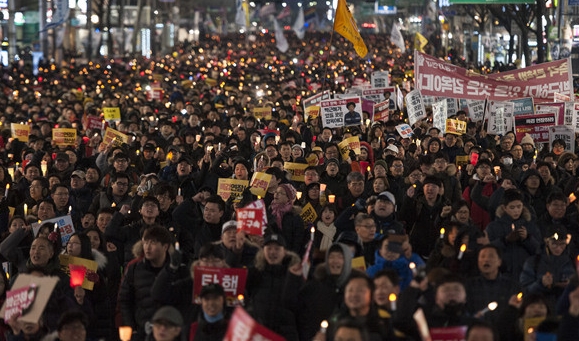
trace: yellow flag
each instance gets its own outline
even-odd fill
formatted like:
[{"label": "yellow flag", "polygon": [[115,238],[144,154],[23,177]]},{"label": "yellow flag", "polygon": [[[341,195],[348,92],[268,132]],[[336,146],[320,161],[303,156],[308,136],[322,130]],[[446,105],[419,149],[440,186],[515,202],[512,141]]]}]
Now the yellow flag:
[{"label": "yellow flag", "polygon": [[352,43],[357,54],[362,58],[366,56],[368,52],[368,50],[358,30],[357,25],[355,21],[346,4],[346,0],[338,0],[338,2],[334,24],[334,30],[341,35],[346,39]]},{"label": "yellow flag", "polygon": [[418,32],[417,32],[415,36],[414,45],[414,49],[420,52],[424,53],[423,47],[424,48],[428,43],[428,39]]}]

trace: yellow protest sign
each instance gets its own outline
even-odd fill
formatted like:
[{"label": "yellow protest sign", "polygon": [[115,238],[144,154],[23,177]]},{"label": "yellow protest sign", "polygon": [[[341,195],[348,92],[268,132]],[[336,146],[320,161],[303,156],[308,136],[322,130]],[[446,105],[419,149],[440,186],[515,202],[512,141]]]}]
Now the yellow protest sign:
[{"label": "yellow protest sign", "polygon": [[102,110],[104,115],[104,119],[107,121],[121,121],[121,117],[120,108],[118,107],[103,107]]},{"label": "yellow protest sign", "polygon": [[87,270],[84,281],[81,287],[88,290],[93,290],[94,286],[94,281],[89,280],[89,278],[92,279],[96,274],[98,266],[97,262],[87,259],[72,256],[64,254],[60,254],[59,257],[61,268],[61,270],[70,275],[69,264],[80,265],[84,266]]},{"label": "yellow protest sign", "polygon": [[457,155],[455,159],[455,164],[458,166],[463,166],[469,163],[469,156],[467,155]]},{"label": "yellow protest sign", "polygon": [[304,206],[300,215],[305,225],[307,225],[310,223],[314,223],[318,217],[316,211],[311,204],[312,203],[308,203],[308,204]]},{"label": "yellow protest sign", "polygon": [[365,260],[363,256],[359,256],[361,257],[356,257],[352,259],[352,269],[358,269],[356,270],[366,271],[366,265]]},{"label": "yellow protest sign", "polygon": [[466,133],[466,129],[467,123],[464,121],[453,119],[447,119],[446,122],[446,133],[449,133],[457,135],[461,135]]},{"label": "yellow protest sign", "polygon": [[17,139],[22,142],[28,142],[28,138],[30,134],[30,126],[25,124],[21,124],[11,123],[11,136],[16,139]]},{"label": "yellow protest sign", "polygon": [[56,128],[52,130],[52,139],[56,145],[61,146],[72,146],[76,144],[77,133],[76,129],[68,128]]},{"label": "yellow protest sign", "polygon": [[107,127],[105,133],[103,140],[103,143],[107,145],[111,144],[114,146],[119,146],[123,144],[124,143],[128,143],[128,139],[129,139],[127,135],[109,127]]},{"label": "yellow protest sign", "polygon": [[270,107],[255,107],[257,108],[253,108],[252,111],[253,114],[256,119],[263,119],[270,120],[272,117],[272,108]]},{"label": "yellow protest sign", "polygon": [[309,118],[309,119],[313,119],[318,117],[320,113],[320,106],[310,106],[305,109],[305,116]]},{"label": "yellow protest sign", "polygon": [[291,174],[291,181],[305,182],[304,181],[305,169],[310,165],[306,164],[290,162],[285,162],[284,165],[284,170]]},{"label": "yellow protest sign", "polygon": [[234,202],[239,202],[242,194],[246,187],[248,187],[249,181],[245,180],[232,179],[220,178],[218,182],[217,194],[226,202],[232,195],[234,198]]},{"label": "yellow protest sign", "polygon": [[349,153],[352,149],[356,155],[360,155],[361,152],[360,147],[360,141],[358,136],[354,136],[341,141],[338,145],[339,149],[343,159],[345,160],[349,157]]},{"label": "yellow protest sign", "polygon": [[307,158],[306,156],[306,160],[309,166],[318,166],[319,162],[318,156],[314,154],[316,153],[311,153]]},{"label": "yellow protest sign", "polygon": [[252,194],[259,196],[263,198],[266,195],[269,184],[273,177],[269,174],[261,172],[254,173],[250,182],[250,190]]}]

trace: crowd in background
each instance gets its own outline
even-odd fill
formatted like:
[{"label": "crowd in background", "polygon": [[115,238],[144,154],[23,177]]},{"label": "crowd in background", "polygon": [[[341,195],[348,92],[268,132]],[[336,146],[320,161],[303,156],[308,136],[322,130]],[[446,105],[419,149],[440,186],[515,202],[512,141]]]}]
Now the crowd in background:
[{"label": "crowd in background", "polygon": [[[392,111],[388,120],[374,122],[366,112],[361,125],[334,129],[323,127],[321,118],[306,118],[300,102],[325,88],[339,94],[374,71],[389,70],[392,82],[402,85],[411,80],[412,61],[408,54],[399,54],[383,36],[364,36],[372,56],[366,60],[357,58],[347,42],[334,37],[332,50],[327,47],[328,35],[308,35],[309,41],[290,40],[290,54],[279,54],[271,37],[223,36],[184,46],[171,55],[152,60],[121,59],[57,66],[42,62],[36,76],[25,63],[5,68],[1,81],[0,187],[6,190],[0,202],[0,255],[4,263],[0,288],[4,296],[19,273],[60,277],[39,323],[23,323],[15,317],[3,323],[0,340],[82,339],[115,340],[118,326],[132,326],[132,340],[223,340],[233,308],[225,305],[224,287],[210,283],[201,290],[199,304],[193,304],[193,270],[196,266],[248,268],[243,306],[257,322],[289,340],[420,340],[420,324],[412,317],[419,307],[429,328],[469,326],[467,340],[524,340],[526,320],[546,318],[533,332],[559,335],[560,340],[578,340],[579,293],[575,261],[579,254],[578,177],[579,158],[562,139],[541,146],[528,135],[518,140],[512,131],[503,136],[488,135],[482,122],[471,122],[466,112],[459,111],[454,118],[468,122],[466,134],[444,134],[432,126],[431,114],[413,126],[413,137],[402,138],[395,128],[406,119],[405,109]],[[97,261],[93,291],[71,286],[58,261],[61,254]],[[219,179],[251,180],[254,172],[263,172],[272,176],[265,196],[259,198],[247,190],[226,200],[217,194]],[[259,199],[265,201],[268,222],[262,237],[237,231],[235,211]],[[44,220],[70,215],[76,232],[63,244],[60,233]],[[76,128],[76,144],[58,147],[52,139],[53,128]],[[102,109],[119,107],[122,120],[87,129],[88,121],[102,118]],[[343,156],[337,143],[354,135],[360,137],[360,153],[351,151]],[[27,124],[31,128],[27,143],[11,137],[10,123]],[[103,143],[106,126],[128,135],[127,143]],[[284,169],[286,162],[308,164],[301,182]],[[303,221],[302,209],[310,203],[318,216],[314,222]],[[253,108],[271,106],[271,119],[255,118]],[[147,98],[156,87],[164,90],[160,99]],[[310,270],[301,263],[306,255],[312,265]],[[344,83],[333,80],[344,75]]]}]

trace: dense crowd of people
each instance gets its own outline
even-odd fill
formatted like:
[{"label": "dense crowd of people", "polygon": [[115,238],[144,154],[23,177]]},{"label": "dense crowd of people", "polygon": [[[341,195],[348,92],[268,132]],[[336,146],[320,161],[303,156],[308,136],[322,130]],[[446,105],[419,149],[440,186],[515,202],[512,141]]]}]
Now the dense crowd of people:
[{"label": "dense crowd of people", "polygon": [[[579,293],[575,259],[579,255],[578,174],[579,158],[562,139],[542,146],[527,135],[518,141],[512,131],[503,136],[488,135],[482,122],[471,122],[466,112],[458,111],[455,118],[467,122],[466,134],[439,133],[430,116],[413,125],[414,135],[404,138],[395,129],[406,117],[405,109],[391,111],[388,119],[375,122],[367,112],[359,125],[334,129],[322,126],[321,118],[305,117],[301,101],[324,89],[340,93],[379,70],[389,70],[393,84],[411,81],[412,59],[396,50],[384,36],[364,36],[371,58],[358,59],[348,43],[334,36],[332,49],[327,46],[329,35],[311,34],[306,42],[290,38],[290,53],[279,54],[270,35],[205,37],[201,42],[187,45],[171,55],[150,60],[120,59],[59,66],[41,63],[37,76],[24,63],[5,68],[1,82],[0,187],[6,189],[0,202],[0,254],[4,264],[0,284],[3,299],[20,274],[60,278],[38,323],[20,322],[18,314],[2,322],[0,340],[118,340],[120,326],[131,326],[132,340],[223,340],[233,309],[221,284],[206,284],[194,298],[195,268],[202,267],[248,269],[244,294],[236,301],[260,324],[288,340],[422,340],[425,328],[435,336],[438,328],[460,327],[466,340],[525,340],[528,333],[559,336],[559,340],[579,340]],[[225,200],[217,193],[220,179],[250,180],[255,172],[272,176],[264,196],[256,196],[248,189]],[[264,201],[268,219],[261,236],[238,230],[236,211],[259,200]],[[63,255],[95,261],[98,269],[90,275],[94,288],[72,287],[61,261]],[[57,144],[52,134],[54,128],[76,129],[74,145]],[[65,236],[49,219],[70,216],[75,232]],[[357,135],[361,150],[343,153],[338,142]],[[12,136],[11,123],[29,125],[28,142]],[[126,141],[104,140],[107,126],[127,135]],[[286,170],[288,163],[306,164],[302,180]],[[103,121],[103,108],[119,108],[120,120]],[[256,118],[254,110],[272,107],[271,117]],[[302,214],[309,204],[315,212],[313,221]]]}]

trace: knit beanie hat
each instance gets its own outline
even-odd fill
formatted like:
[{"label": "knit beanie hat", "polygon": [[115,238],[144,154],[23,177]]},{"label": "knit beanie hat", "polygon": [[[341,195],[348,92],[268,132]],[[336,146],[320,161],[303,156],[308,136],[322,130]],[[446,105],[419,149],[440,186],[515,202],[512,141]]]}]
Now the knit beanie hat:
[{"label": "knit beanie hat", "polygon": [[295,201],[296,197],[296,189],[290,184],[282,184],[278,186],[283,189],[289,199],[290,203],[292,203]]}]

